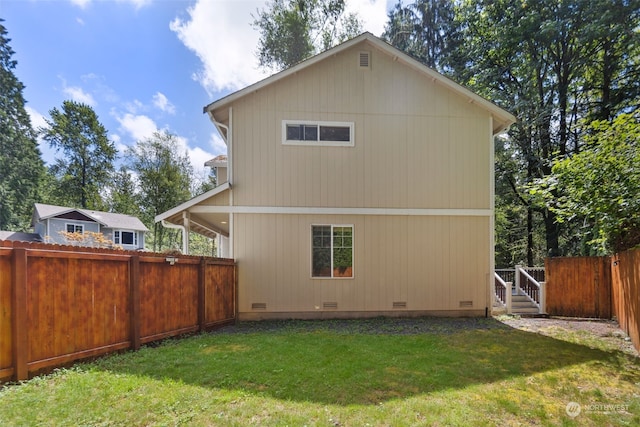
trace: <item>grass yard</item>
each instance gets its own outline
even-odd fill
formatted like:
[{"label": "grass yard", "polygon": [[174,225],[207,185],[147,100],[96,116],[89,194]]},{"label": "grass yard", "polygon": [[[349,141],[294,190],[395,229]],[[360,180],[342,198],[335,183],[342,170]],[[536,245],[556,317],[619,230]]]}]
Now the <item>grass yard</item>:
[{"label": "grass yard", "polygon": [[574,331],[552,330],[548,336],[512,328],[494,319],[379,319],[352,321],[301,321],[245,323],[210,334],[203,334],[105,358],[0,389],[0,425],[101,426],[128,425],[184,425],[399,426],[428,425],[457,426],[554,425],[579,426],[640,425],[640,359],[617,349],[615,345]]}]

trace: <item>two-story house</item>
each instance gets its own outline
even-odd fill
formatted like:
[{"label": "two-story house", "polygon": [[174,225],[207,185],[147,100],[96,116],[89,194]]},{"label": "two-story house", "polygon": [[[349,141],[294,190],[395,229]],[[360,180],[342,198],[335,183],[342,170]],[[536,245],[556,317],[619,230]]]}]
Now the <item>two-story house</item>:
[{"label": "two-story house", "polygon": [[116,245],[128,250],[144,249],[144,240],[145,232],[149,230],[138,218],[128,215],[75,208],[36,203],[32,220],[32,225],[36,234],[42,237],[45,242],[64,244],[71,243],[65,233],[76,233],[83,234],[88,232],[99,233]]},{"label": "two-story house", "polygon": [[156,217],[168,225],[218,237],[221,255],[236,259],[238,268],[238,309],[239,319],[345,317],[388,315],[452,315],[483,316],[491,308],[494,261],[494,137],[516,120],[511,114],[416,61],[368,32],[295,66],[207,105],[204,110],[227,144],[227,159],[215,162],[220,177],[227,178],[214,189]]}]

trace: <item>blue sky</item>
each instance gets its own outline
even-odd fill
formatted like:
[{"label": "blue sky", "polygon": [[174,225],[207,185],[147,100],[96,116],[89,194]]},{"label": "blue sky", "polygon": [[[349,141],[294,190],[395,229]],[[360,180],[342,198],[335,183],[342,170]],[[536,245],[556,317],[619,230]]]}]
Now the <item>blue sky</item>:
[{"label": "blue sky", "polygon": [[[224,144],[202,110],[202,106],[267,76],[258,68],[255,54],[259,33],[250,26],[251,14],[265,6],[266,1],[252,0],[0,0],[0,16],[4,21],[18,65],[14,72],[26,87],[24,94],[34,127],[43,126],[51,108],[60,108],[64,100],[70,99],[91,105],[121,153],[128,146],[151,135],[153,131],[166,129],[178,136],[198,173],[204,173],[204,162],[225,151]],[[348,9],[359,13],[367,31],[380,36],[385,23],[387,10],[396,1],[378,0],[347,0]],[[41,142],[44,161],[51,163],[57,154]]]}]

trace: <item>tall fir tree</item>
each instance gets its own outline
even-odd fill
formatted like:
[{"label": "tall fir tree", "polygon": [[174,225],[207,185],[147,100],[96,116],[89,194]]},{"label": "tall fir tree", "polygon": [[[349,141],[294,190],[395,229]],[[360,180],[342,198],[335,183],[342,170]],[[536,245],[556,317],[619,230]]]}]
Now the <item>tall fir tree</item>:
[{"label": "tall fir tree", "polygon": [[10,40],[7,36],[8,32],[3,24],[4,20],[0,19],[0,230],[24,231],[29,227],[34,202],[38,202],[40,183],[45,170],[43,161],[38,146],[36,135],[25,107],[26,102],[23,96],[23,91],[25,87],[19,80],[14,73],[17,64],[16,60],[12,59],[14,52],[9,44]]}]

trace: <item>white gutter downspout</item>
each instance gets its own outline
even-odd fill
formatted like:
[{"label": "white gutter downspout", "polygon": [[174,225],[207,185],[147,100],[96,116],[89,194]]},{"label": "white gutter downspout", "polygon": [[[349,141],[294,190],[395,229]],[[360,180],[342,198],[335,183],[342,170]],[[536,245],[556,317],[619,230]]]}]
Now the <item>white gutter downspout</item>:
[{"label": "white gutter downspout", "polygon": [[186,241],[185,236],[187,233],[186,229],[187,228],[182,225],[174,224],[170,223],[165,220],[160,221],[164,227],[172,229],[178,229],[182,230],[182,252],[184,255],[188,255],[188,246],[186,245]]}]

